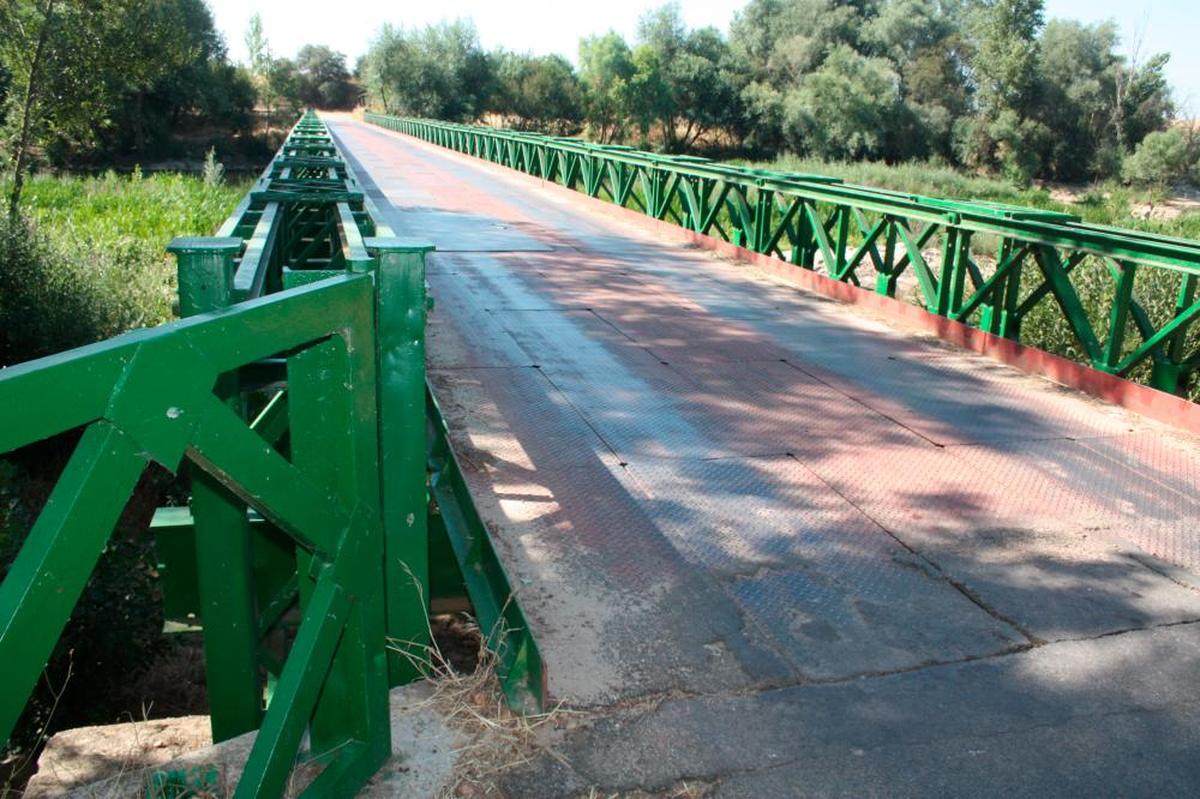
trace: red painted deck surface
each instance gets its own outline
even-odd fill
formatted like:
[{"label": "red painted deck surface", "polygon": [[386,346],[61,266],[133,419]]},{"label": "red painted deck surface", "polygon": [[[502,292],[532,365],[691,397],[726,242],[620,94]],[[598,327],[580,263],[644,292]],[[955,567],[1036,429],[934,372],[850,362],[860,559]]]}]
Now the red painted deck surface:
[{"label": "red painted deck surface", "polygon": [[[1036,673],[1023,658],[1054,658],[1055,648],[1094,642],[1103,665],[1105,640],[1191,628],[1200,613],[1193,575],[1200,567],[1200,447],[1190,435],[932,339],[914,336],[860,310],[808,294],[759,269],[660,238],[524,176],[342,117],[331,127],[397,233],[435,240],[428,278],[436,303],[429,330],[429,370],[471,485],[543,649],[553,698],[589,708],[661,696],[721,696],[905,674],[986,659],[1000,676],[986,691],[1043,692],[1044,725],[1070,727],[1074,703],[1054,693],[1051,678],[1033,686],[1012,675]],[[1184,643],[1158,644],[1154,662],[1195,654],[1195,635]],[[1005,721],[982,714],[971,728],[981,733]]]}]

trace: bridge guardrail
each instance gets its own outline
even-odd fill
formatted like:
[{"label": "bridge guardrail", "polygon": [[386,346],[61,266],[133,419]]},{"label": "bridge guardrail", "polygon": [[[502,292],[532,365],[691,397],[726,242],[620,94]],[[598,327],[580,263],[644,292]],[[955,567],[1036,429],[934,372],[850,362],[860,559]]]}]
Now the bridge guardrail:
[{"label": "bridge guardrail", "polygon": [[[315,751],[335,751],[339,781],[365,780],[389,754],[382,577],[373,563],[384,556],[378,485],[372,280],[368,275],[342,275],[321,283],[245,303],[224,313],[206,314],[13,367],[0,375],[0,399],[6,407],[38,409],[0,431],[0,451],[8,451],[63,431],[85,427],[79,443],[0,588],[0,657],[6,676],[0,687],[0,732],[8,736],[142,471],[153,461],[173,471],[186,460],[220,493],[252,506],[308,556],[307,600],[291,652],[280,666],[273,697],[239,787],[241,795],[278,795],[283,791],[310,714],[325,722],[325,735],[314,735]],[[284,353],[294,445],[290,462],[262,436],[270,424],[257,420],[248,425],[217,391],[223,376],[244,365]],[[338,423],[344,436],[331,436],[328,425]]]},{"label": "bridge guardrail", "polygon": [[[1076,344],[1059,352],[1106,373],[1137,379],[1163,391],[1184,394],[1200,367],[1200,336],[1194,323],[1200,315],[1200,242],[1086,223],[1068,213],[985,202],[944,199],[847,184],[826,176],[786,173],[718,163],[698,157],[656,154],[624,147],[487,127],[365,113],[368,122],[505,166],[641,213],[855,285],[873,281],[875,292],[895,299],[906,271],[914,277],[913,301],[933,313],[1021,342],[1023,324],[1041,314],[1043,327],[1064,326]],[[1026,336],[1023,343],[1050,348],[1049,343]],[[981,247],[995,253],[994,258],[980,255]]]},{"label": "bridge guardrail", "polygon": [[[465,581],[511,702],[520,709],[539,710],[544,692],[540,656],[519,608],[466,492],[427,491],[459,473],[424,378],[425,244],[396,239],[361,190],[326,126],[310,111],[294,127],[279,152],[215,237],[177,239],[169,248],[179,262],[180,321],[12,367],[0,373],[0,399],[6,407],[30,409],[0,428],[0,454],[82,426],[84,434],[0,587],[0,739],[8,738],[141,472],[153,461],[173,471],[190,466],[191,507],[160,509],[156,522],[167,616],[204,630],[206,671],[214,741],[259,729],[237,796],[281,796],[306,732],[312,757],[325,766],[310,788],[311,795],[345,795],[357,791],[391,753],[388,687],[418,678],[429,637],[429,597],[462,593],[465,571],[485,578]],[[430,550],[453,559],[430,565]],[[430,527],[447,543],[430,543]]]}]

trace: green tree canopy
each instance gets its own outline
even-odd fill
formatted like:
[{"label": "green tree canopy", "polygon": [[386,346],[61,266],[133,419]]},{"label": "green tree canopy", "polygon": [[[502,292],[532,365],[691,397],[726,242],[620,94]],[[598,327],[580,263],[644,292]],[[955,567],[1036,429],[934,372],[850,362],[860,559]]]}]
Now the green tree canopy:
[{"label": "green tree canopy", "polygon": [[731,52],[725,38],[713,27],[688,31],[678,2],[665,5],[644,15],[639,24],[639,48],[643,53],[638,69],[643,73],[637,81],[650,88],[651,98],[643,109],[660,124],[664,148],[672,152],[691,147],[708,132],[732,126],[738,118],[739,104],[732,78]]},{"label": "green tree canopy", "polygon": [[189,41],[189,5],[175,0],[7,0],[0,9],[0,64],[10,80],[4,110],[4,139],[13,179],[8,212],[16,215],[25,172],[36,152],[62,151],[94,144],[109,126],[122,99],[130,93],[142,99],[163,77],[188,65],[201,45]]},{"label": "green tree canopy", "polygon": [[306,106],[332,109],[353,107],[357,98],[357,91],[347,67],[345,55],[326,46],[309,44],[301,48],[296,57],[297,79],[297,91],[300,102]]},{"label": "green tree canopy", "polygon": [[715,28],[689,29],[677,1],[651,10],[642,17],[632,42],[612,31],[580,40],[577,77],[562,59],[542,59],[499,51],[483,55],[471,27],[458,23],[411,31],[384,26],[361,65],[368,103],[389,112],[463,120],[491,111],[511,126],[558,132],[573,130],[574,106],[579,106],[585,135],[603,143],[632,139],[670,151],[732,147],[754,157],[789,150],[832,158],[937,159],[974,169],[1001,172],[1020,184],[1035,176],[1072,180],[1118,175],[1122,161],[1148,133],[1169,127],[1174,112],[1161,54],[1142,61],[1123,57],[1114,25],[1044,20],[1044,0],[750,0],[733,16],[728,37]]},{"label": "green tree canopy", "polygon": [[784,127],[786,138],[797,151],[809,151],[824,158],[841,159],[878,158],[884,155],[888,142],[888,132],[901,106],[899,77],[887,59],[864,56],[847,45],[840,45],[831,52],[819,69],[804,77],[797,89],[788,94],[785,104]]},{"label": "green tree canopy", "polygon": [[587,124],[593,137],[602,143],[612,142],[622,135],[627,121],[633,114],[632,80],[635,70],[631,49],[620,34],[610,31],[605,34],[581,39],[579,46],[580,77]]},{"label": "green tree canopy", "polygon": [[451,120],[476,119],[484,109],[493,89],[492,74],[488,57],[481,47],[473,23],[465,20],[455,20],[412,30],[385,25],[372,43],[363,63],[363,78],[368,91],[388,112]]},{"label": "green tree canopy", "polygon": [[561,135],[577,131],[582,115],[582,104],[580,87],[572,66],[565,58],[555,55],[537,57],[526,54],[499,52],[492,56],[496,87],[490,102],[490,109],[504,117],[509,125],[522,129],[546,131]]}]

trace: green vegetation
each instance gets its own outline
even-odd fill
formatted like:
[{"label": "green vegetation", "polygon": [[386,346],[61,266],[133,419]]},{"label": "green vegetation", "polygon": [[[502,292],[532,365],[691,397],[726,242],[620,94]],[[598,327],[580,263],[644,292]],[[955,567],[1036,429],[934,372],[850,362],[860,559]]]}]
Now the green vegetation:
[{"label": "green vegetation", "polygon": [[1152,131],[1141,141],[1132,155],[1125,159],[1123,173],[1128,180],[1158,188],[1160,192],[1173,183],[1189,181],[1200,185],[1200,132],[1193,127],[1178,127],[1163,131]]},{"label": "green vegetation", "polygon": [[347,69],[345,55],[324,46],[308,45],[301,48],[294,60],[275,56],[263,27],[261,16],[256,13],[251,18],[245,37],[245,42],[250,58],[249,74],[260,104],[266,111],[266,122],[269,133],[277,112],[281,111],[289,123],[302,108],[311,107],[326,109],[349,108],[356,104],[358,92]]},{"label": "green vegetation", "polygon": [[109,337],[130,328],[158,324],[170,318],[174,291],[173,269],[164,252],[165,245],[176,235],[212,233],[246,189],[175,174],[121,177],[111,173],[98,178],[36,176],[26,186],[22,216],[0,223],[0,365],[6,365]]},{"label": "green vegetation", "polygon": [[1139,62],[1122,57],[1115,25],[1044,19],[1044,0],[751,0],[732,19],[728,35],[714,28],[688,29],[675,2],[644,14],[632,44],[614,31],[580,40],[577,75],[559,58],[483,50],[472,23],[461,20],[412,30],[383,26],[359,67],[368,106],[384,113],[461,121],[489,118],[508,127],[557,133],[581,133],[597,141],[656,146],[668,152],[703,150],[761,158],[790,153],[818,159],[924,163],[930,159],[1025,186],[1035,177],[1073,182],[1124,177],[1138,185],[1195,179],[1200,152],[1194,131],[1167,132],[1175,111],[1163,71],[1168,56],[1160,54]]}]

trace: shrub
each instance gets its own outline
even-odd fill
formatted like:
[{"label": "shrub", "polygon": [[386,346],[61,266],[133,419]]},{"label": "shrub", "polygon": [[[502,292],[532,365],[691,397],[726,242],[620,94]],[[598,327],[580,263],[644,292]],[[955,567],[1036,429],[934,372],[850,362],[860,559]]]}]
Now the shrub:
[{"label": "shrub", "polygon": [[86,240],[60,234],[55,235],[25,217],[0,221],[0,365],[9,365],[107,338],[127,329],[161,323],[171,316],[171,271],[157,247],[146,242],[130,239],[100,249]]},{"label": "shrub", "polygon": [[1133,153],[1125,159],[1122,173],[1125,179],[1136,184],[1163,187],[1186,180],[1200,181],[1200,136],[1196,132],[1179,127],[1151,132],[1139,144]]},{"label": "shrub", "polygon": [[174,268],[164,249],[175,235],[203,235],[213,231],[246,187],[178,175],[120,177],[110,172],[95,178],[82,178],[38,176],[27,183],[22,219],[0,221],[0,367],[107,338],[129,329],[159,324],[171,318],[174,295]]}]

